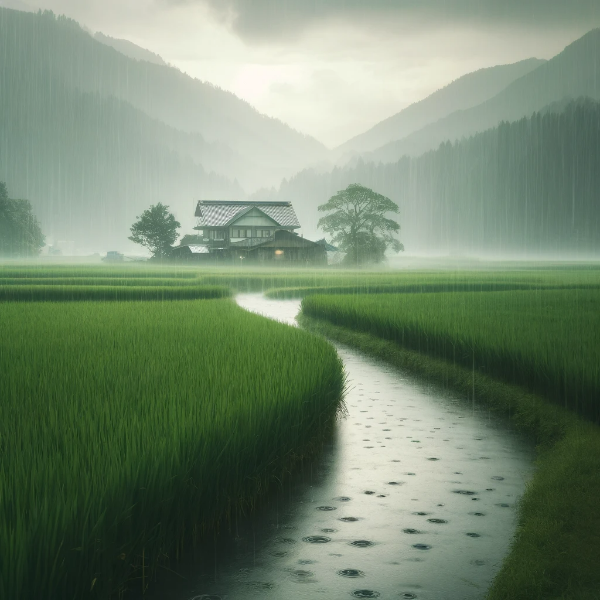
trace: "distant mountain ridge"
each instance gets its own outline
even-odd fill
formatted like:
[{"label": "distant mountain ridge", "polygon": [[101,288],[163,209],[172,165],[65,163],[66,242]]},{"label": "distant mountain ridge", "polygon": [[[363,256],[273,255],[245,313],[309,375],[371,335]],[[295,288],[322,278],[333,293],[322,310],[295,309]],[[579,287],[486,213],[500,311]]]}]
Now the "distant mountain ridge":
[{"label": "distant mountain ridge", "polygon": [[471,108],[491,98],[504,89],[511,83],[545,63],[542,59],[531,58],[516,63],[485,68],[462,76],[422,100],[412,104],[400,112],[380,122],[367,131],[347,141],[335,150],[336,154],[351,152],[367,152],[372,151],[386,144],[403,138],[427,125],[447,116],[455,111]]},{"label": "distant mountain ridge", "polygon": [[113,48],[122,54],[136,60],[143,60],[155,64],[163,66],[167,66],[167,64],[160,56],[125,39],[120,39],[107,36],[100,32],[95,32],[94,38],[104,44]]},{"label": "distant mountain ridge", "polygon": [[[100,42],[81,28],[76,22],[65,17],[55,17],[51,12],[36,14],[0,9],[0,19],[11,43],[17,44],[14,50],[8,49],[25,70],[32,64],[35,68],[46,68],[67,85],[81,90],[126,101],[149,116],[183,132],[199,134],[208,142],[217,142],[243,158],[249,157],[249,167],[240,172],[221,172],[226,176],[238,180],[248,191],[265,183],[272,185],[328,153],[326,148],[315,139],[300,133],[280,121],[261,114],[249,104],[231,93],[204,82],[192,78],[173,67],[137,59],[124,55],[121,50],[133,53],[132,45],[112,41],[110,45]],[[30,41],[27,45],[17,43],[18,39]],[[121,46],[119,51],[110,46]]]},{"label": "distant mountain ridge", "polygon": [[515,121],[564,98],[587,97],[600,100],[600,29],[595,29],[569,45],[559,54],[513,82],[495,96],[475,107],[455,112],[414,132],[402,139],[385,145],[369,154],[365,153],[365,160],[393,162],[405,155],[417,156],[438,146],[445,141],[454,141],[498,125],[501,121]]}]

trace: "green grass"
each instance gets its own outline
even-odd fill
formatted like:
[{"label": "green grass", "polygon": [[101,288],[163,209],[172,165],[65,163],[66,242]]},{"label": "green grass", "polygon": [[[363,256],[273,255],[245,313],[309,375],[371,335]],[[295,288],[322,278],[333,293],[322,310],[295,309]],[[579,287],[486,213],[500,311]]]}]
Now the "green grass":
[{"label": "green grass", "polygon": [[0,289],[4,286],[25,285],[29,286],[36,285],[81,286],[144,286],[196,286],[200,284],[198,278],[180,277],[117,277],[113,276],[91,277],[22,277],[0,278]]},{"label": "green grass", "polygon": [[278,475],[329,426],[338,408],[343,381],[341,365],[332,346],[312,335],[241,311],[229,299],[173,302],[120,302],[4,303],[0,311],[0,532],[0,597],[25,599],[44,598],[79,599],[87,597],[104,598],[122,588],[132,573],[132,565],[145,566],[136,574],[145,579],[162,554],[173,551],[189,532],[198,533],[232,510],[256,498],[273,475]]},{"label": "green grass", "polygon": [[47,301],[55,302],[68,301],[121,301],[144,300],[180,300],[218,298],[227,297],[230,293],[229,287],[209,285],[161,286],[101,285],[9,285],[0,287],[0,302]]},{"label": "green grass", "polygon": [[405,294],[337,296],[316,295],[303,299],[303,310],[306,314],[397,342],[405,347],[469,367],[521,385],[595,421],[600,421],[600,290],[575,289],[569,290],[520,291],[506,292]]}]

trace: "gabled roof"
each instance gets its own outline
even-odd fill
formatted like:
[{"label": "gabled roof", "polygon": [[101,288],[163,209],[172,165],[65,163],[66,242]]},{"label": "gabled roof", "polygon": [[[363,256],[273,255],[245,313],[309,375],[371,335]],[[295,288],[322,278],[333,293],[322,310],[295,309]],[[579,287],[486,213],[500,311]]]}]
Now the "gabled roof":
[{"label": "gabled roof", "polygon": [[223,227],[227,226],[247,212],[251,208],[255,207],[282,227],[301,227],[294,210],[290,202],[256,202],[234,201],[205,200],[198,202],[196,209],[195,216],[199,217],[198,226],[215,227]]}]

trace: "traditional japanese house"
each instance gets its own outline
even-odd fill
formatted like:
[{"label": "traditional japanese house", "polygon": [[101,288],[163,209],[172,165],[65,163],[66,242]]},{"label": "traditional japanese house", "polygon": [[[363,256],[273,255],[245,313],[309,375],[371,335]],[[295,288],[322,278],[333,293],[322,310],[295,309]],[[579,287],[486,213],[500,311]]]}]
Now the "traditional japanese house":
[{"label": "traditional japanese house", "polygon": [[301,264],[327,264],[327,255],[324,247],[300,236],[294,231],[301,226],[290,202],[256,202],[204,200],[198,202],[195,214],[198,220],[195,228],[199,233],[203,244],[211,255],[217,259],[248,260],[260,262],[274,261],[283,262],[295,262]]}]

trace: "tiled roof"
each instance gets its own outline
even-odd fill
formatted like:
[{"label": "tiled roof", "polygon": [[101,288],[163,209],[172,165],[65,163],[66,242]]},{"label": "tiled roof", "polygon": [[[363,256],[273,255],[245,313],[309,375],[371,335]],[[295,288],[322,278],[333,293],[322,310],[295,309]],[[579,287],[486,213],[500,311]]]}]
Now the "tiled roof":
[{"label": "tiled roof", "polygon": [[220,201],[199,201],[196,210],[196,216],[199,217],[198,226],[219,227],[229,225],[234,220],[253,207],[258,209],[276,222],[280,227],[299,227],[300,225],[291,203],[287,202],[252,202]]}]

